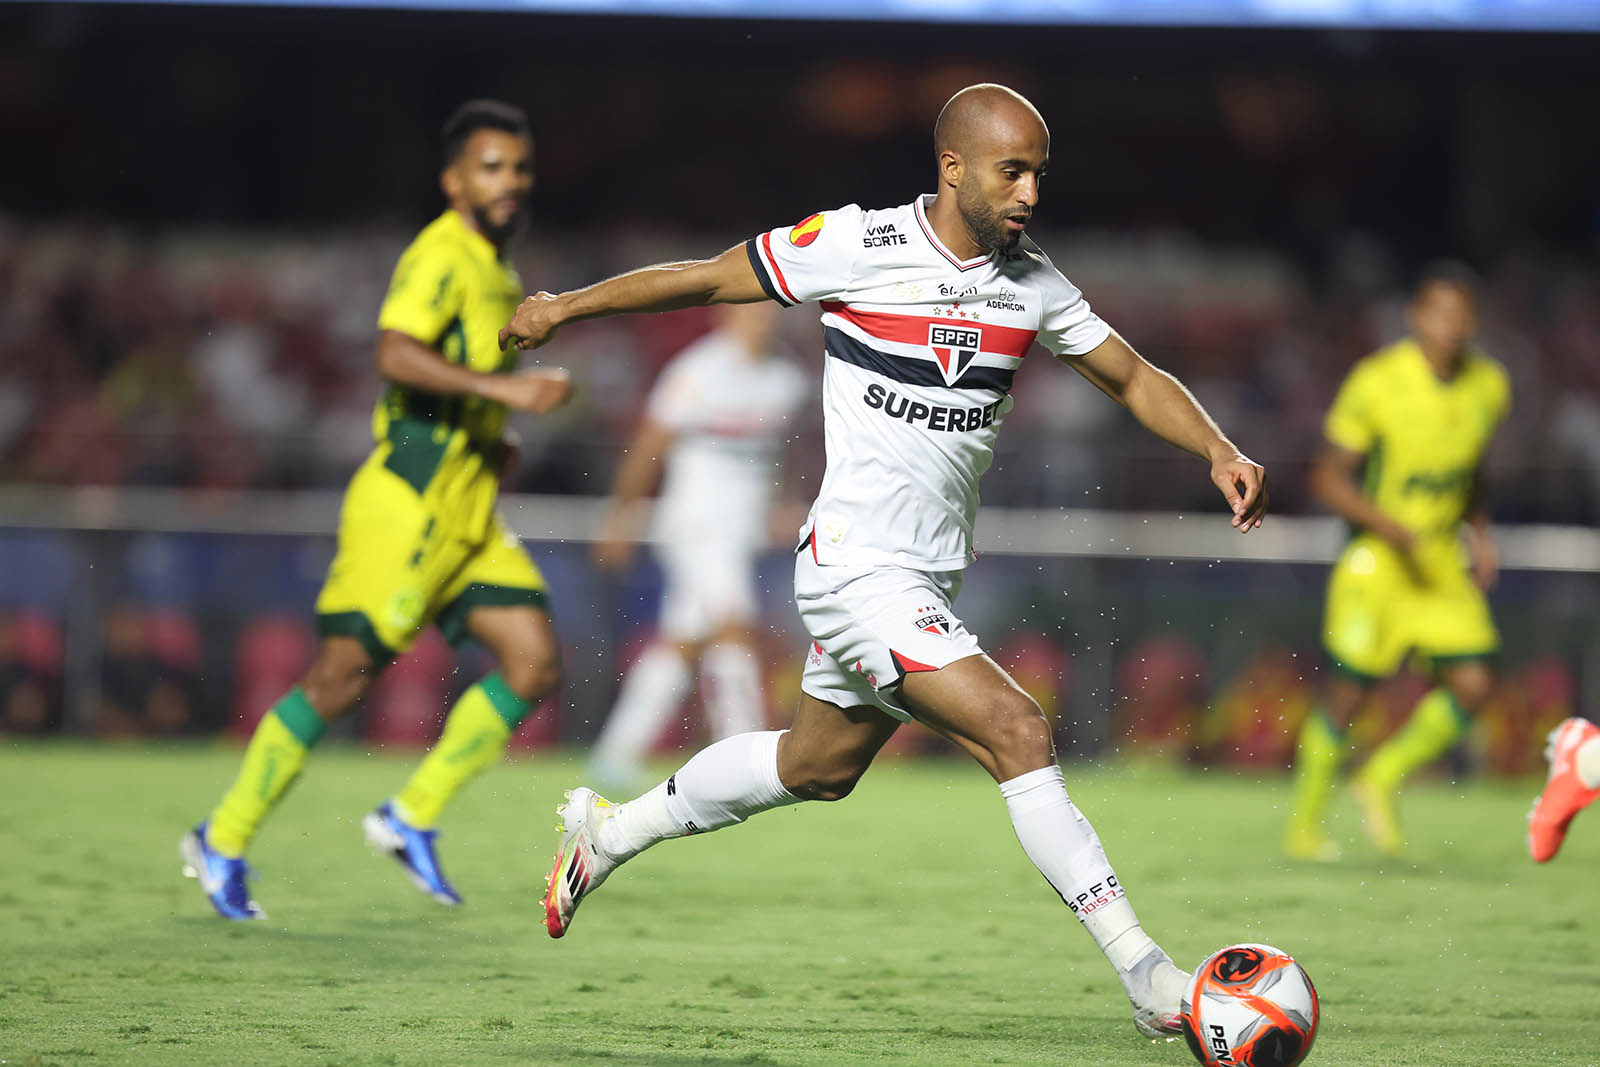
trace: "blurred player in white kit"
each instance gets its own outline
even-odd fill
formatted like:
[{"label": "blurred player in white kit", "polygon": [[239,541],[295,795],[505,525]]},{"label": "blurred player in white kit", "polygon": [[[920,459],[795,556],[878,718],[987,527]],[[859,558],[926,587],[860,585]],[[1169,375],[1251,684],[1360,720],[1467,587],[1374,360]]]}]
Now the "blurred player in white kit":
[{"label": "blurred player in white kit", "polygon": [[661,373],[648,401],[645,417],[617,473],[606,520],[594,550],[599,566],[614,571],[631,563],[646,499],[665,465],[651,526],[664,581],[658,633],[632,665],[591,757],[590,777],[611,786],[634,786],[643,772],[643,760],[691,690],[697,662],[710,734],[717,740],[764,728],[761,676],[752,636],[758,615],[755,563],[768,542],[768,515],[780,475],[781,452],[791,421],[812,392],[806,377],[794,364],[774,354],[778,304],[720,305],[715,329],[677,354]]}]

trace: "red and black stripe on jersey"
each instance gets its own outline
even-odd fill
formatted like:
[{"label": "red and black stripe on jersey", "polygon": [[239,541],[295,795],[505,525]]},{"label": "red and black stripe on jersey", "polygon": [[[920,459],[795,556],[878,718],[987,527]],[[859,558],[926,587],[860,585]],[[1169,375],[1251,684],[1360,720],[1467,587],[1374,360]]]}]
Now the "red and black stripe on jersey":
[{"label": "red and black stripe on jersey", "polygon": [[771,299],[786,307],[794,306],[801,302],[790,292],[781,270],[770,251],[770,233],[763,233],[746,241],[747,256],[763,289]]},{"label": "red and black stripe on jersey", "polygon": [[823,331],[826,354],[896,381],[913,385],[1010,392],[1015,370],[970,364],[954,383],[947,383],[939,367],[930,361],[883,352],[867,345],[834,327],[824,326]]},{"label": "red and black stripe on jersey", "polygon": [[824,336],[827,354],[906,384],[963,389],[984,389],[1008,393],[1017,368],[1036,338],[1036,330],[979,321],[976,317],[963,319],[890,311],[866,311],[842,302],[826,301],[821,305],[825,315],[836,316],[870,339],[934,351],[929,344],[932,327],[947,327],[981,334],[981,354],[1017,361],[1015,366],[999,367],[970,362],[952,383],[947,381],[941,366],[930,360],[890,352],[843,331],[824,319]]}]

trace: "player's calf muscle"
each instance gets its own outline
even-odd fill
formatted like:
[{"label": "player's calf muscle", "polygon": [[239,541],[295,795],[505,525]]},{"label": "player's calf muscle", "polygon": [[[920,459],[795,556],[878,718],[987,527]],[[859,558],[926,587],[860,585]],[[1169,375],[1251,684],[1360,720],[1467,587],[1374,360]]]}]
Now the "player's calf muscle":
[{"label": "player's calf muscle", "polygon": [[780,737],[777,749],[777,768],[779,780],[790,793],[804,800],[835,801],[849,795],[876,755],[896,729],[897,723],[873,709],[863,707],[845,711],[805,696],[792,727]]},{"label": "player's calf muscle", "polygon": [[795,796],[807,801],[834,801],[841,800],[850,795],[866,768],[831,767],[826,768],[802,769],[793,774],[794,782],[780,773],[780,779],[787,790]]},{"label": "player's calf muscle", "polygon": [[883,742],[864,738],[860,743],[842,742],[832,737],[822,738],[792,729],[780,738],[777,758],[779,779],[790,793],[804,800],[836,801],[849,796]]}]

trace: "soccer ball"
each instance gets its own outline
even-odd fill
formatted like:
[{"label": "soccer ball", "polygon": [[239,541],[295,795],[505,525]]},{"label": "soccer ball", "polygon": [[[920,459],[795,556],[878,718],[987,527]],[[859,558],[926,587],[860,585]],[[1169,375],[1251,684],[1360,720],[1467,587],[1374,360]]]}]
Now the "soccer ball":
[{"label": "soccer ball", "polygon": [[1311,980],[1290,955],[1264,944],[1240,944],[1223,948],[1206,959],[1196,970],[1180,1001],[1183,1033],[1193,1055],[1207,1067],[1294,1067],[1302,1062],[1312,1047],[1319,1021],[1318,997]]}]

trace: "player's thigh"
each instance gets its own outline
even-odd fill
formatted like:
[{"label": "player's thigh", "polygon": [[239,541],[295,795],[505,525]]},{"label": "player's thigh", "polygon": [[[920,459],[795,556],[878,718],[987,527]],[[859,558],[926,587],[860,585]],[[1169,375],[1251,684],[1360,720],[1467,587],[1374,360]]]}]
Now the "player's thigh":
[{"label": "player's thigh", "polygon": [[323,637],[342,636],[358,640],[378,666],[386,664],[394,655],[407,649],[430,617],[432,602],[463,553],[451,543],[414,489],[379,462],[376,455],[361,466],[350,482],[341,508],[337,552],[316,603],[318,626]]},{"label": "player's thigh", "polygon": [[1408,580],[1390,551],[1359,539],[1346,547],[1330,573],[1323,622],[1323,644],[1335,667],[1359,679],[1373,680],[1391,676],[1399,667],[1410,647],[1404,619],[1404,600]]},{"label": "player's thigh", "polygon": [[803,693],[799,708],[791,726],[780,739],[778,749],[778,774],[786,789],[805,799],[835,800],[847,795],[900,724],[874,705],[840,706]]},{"label": "player's thigh", "polygon": [[981,763],[996,780],[1002,782],[1055,762],[1053,740],[1049,725],[1037,703],[989,656],[979,653],[934,671],[908,674],[901,686],[903,701],[916,719],[950,738]]},{"label": "player's thigh", "polygon": [[797,556],[795,574],[796,606],[812,642],[802,677],[801,691],[819,700],[843,707],[872,705],[898,720],[910,722],[913,717],[901,701],[901,683],[909,674],[932,671],[983,651],[950,606],[959,587],[959,575],[935,574],[894,567],[856,568],[819,566],[807,552]]}]

